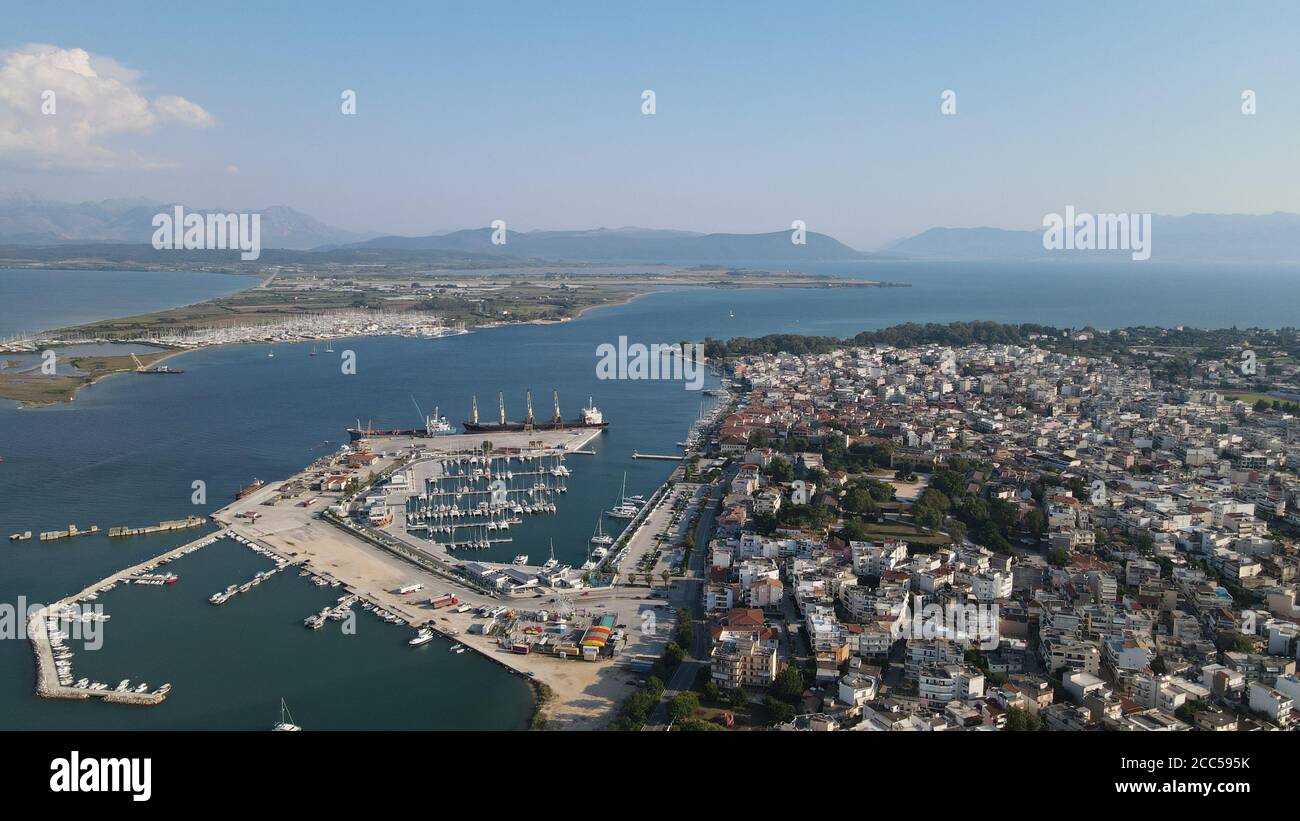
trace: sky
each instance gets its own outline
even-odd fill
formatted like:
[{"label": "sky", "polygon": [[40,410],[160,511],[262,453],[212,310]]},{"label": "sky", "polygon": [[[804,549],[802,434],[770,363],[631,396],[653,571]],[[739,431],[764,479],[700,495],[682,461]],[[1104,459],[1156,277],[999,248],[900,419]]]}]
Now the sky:
[{"label": "sky", "polygon": [[[286,205],[347,230],[419,235],[506,221],[512,230],[637,226],[727,232],[787,231],[794,219],[864,250],[937,226],[1031,228],[1068,205],[1091,212],[1236,213],[1300,212],[1300,50],[1295,47],[1300,5],[1292,3],[675,3],[384,3],[248,3],[233,1],[181,14],[147,2],[24,4],[8,8],[0,32],[0,189],[73,202],[134,196],[228,210]],[[343,90],[356,93],[356,114],[341,112]],[[54,114],[39,110],[46,89],[56,91]],[[955,92],[956,114],[941,113],[944,91]],[[655,93],[655,114],[642,114],[644,90]],[[1256,114],[1242,114],[1245,90],[1255,93]]]}]

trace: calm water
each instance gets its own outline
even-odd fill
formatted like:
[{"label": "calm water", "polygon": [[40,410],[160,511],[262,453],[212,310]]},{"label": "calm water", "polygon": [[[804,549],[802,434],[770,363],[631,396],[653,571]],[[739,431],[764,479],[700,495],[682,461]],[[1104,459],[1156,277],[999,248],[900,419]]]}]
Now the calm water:
[{"label": "calm water", "polygon": [[[598,456],[569,458],[573,474],[556,516],[532,517],[510,532],[516,542],[481,552],[483,559],[507,561],[518,552],[544,558],[550,539],[562,561],[580,564],[599,512],[615,501],[626,472],[628,493],[648,493],[666,477],[673,463],[630,460],[631,452],[674,453],[703,399],[674,382],[602,382],[595,378],[596,347],[626,334],[633,341],[655,342],[787,332],[845,335],[898,323],[983,319],[1108,327],[1131,324],[1292,325],[1300,294],[1298,269],[1098,265],[880,263],[823,266],[824,272],[914,283],[906,289],[677,290],[643,297],[563,325],[507,327],[439,340],[365,338],[336,343],[339,354],[310,357],[310,345],[268,346],[240,346],[191,352],[172,361],[187,372],[179,377],[113,376],[82,392],[76,403],[37,410],[0,409],[0,534],[67,526],[139,525],[219,508],[254,477],[278,480],[346,440],[345,428],[357,421],[408,426],[420,421],[413,401],[458,420],[467,414],[472,393],[491,415],[497,391],[505,391],[509,414],[522,416],[524,390],[532,387],[539,413],[548,413],[551,387],[559,388],[564,414],[571,417],[591,394],[612,424],[594,443]],[[267,560],[223,542],[173,564],[182,581],[166,588],[121,587],[102,599],[109,613],[104,649],[76,654],[74,671],[115,685],[122,678],[176,685],[164,706],[143,710],[95,703],[43,702],[33,696],[33,665],[26,641],[0,641],[0,727],[137,727],[266,728],[283,695],[301,724],[310,727],[496,728],[521,727],[529,714],[525,683],[471,654],[451,655],[439,641],[413,652],[404,643],[409,634],[358,611],[359,635],[304,630],[301,620],[338,594],[286,573],[217,609],[205,603],[208,595],[265,567]],[[102,536],[42,544],[0,542],[0,603],[54,600],[114,571],[195,537],[193,532],[109,541]],[[358,374],[343,376],[337,356],[346,349],[357,352]],[[209,505],[190,505],[193,481],[206,481]],[[23,319],[43,327],[63,323],[34,311]],[[0,304],[0,322],[15,322],[8,304]]]},{"label": "calm water", "polygon": [[0,269],[0,338],[69,326],[106,318],[135,315],[185,305],[230,294],[258,284],[258,277],[196,272],[152,272]]}]

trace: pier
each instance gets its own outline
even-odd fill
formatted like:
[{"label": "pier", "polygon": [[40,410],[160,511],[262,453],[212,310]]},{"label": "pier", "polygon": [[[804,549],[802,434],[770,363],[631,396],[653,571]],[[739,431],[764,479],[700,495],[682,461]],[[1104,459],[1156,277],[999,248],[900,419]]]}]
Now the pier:
[{"label": "pier", "polygon": [[681,461],[686,457],[679,455],[669,455],[641,454],[633,451],[632,458],[635,459],[661,460],[668,461]]},{"label": "pier", "polygon": [[228,531],[224,529],[199,538],[159,556],[113,574],[60,601],[42,608],[32,614],[27,623],[27,635],[35,655],[37,671],[37,694],[43,698],[74,699],[79,700],[98,698],[106,702],[139,705],[152,705],[161,703],[166,697],[171,685],[165,685],[153,691],[137,692],[132,690],[92,689],[87,686],[78,687],[63,683],[72,677],[68,672],[60,679],[59,666],[56,662],[54,644],[49,631],[48,619],[62,620],[62,614],[77,607],[84,601],[93,601],[100,592],[121,582],[129,582],[155,575],[151,573],[157,566],[189,554],[224,537]]}]

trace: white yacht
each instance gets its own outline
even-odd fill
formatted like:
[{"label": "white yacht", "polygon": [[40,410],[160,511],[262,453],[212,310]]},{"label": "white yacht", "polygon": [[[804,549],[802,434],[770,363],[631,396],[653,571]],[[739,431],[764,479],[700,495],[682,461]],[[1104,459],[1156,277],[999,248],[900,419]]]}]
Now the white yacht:
[{"label": "white yacht", "polygon": [[603,532],[603,527],[600,519],[598,519],[597,526],[595,534],[591,537],[590,542],[592,545],[605,546],[612,545],[615,541],[613,537]]},{"label": "white yacht", "polygon": [[280,721],[273,726],[273,731],[301,731],[302,728],[292,722],[292,717],[283,698],[281,700],[281,710]]}]

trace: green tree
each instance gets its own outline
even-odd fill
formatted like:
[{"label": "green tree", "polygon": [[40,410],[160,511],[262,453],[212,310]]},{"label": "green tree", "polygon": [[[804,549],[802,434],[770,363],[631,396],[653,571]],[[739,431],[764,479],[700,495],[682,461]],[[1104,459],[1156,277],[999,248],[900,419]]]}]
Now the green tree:
[{"label": "green tree", "polygon": [[1039,731],[1043,729],[1043,723],[1039,717],[1023,709],[1012,707],[1008,709],[1005,729],[1009,731]]},{"label": "green tree", "polygon": [[693,692],[688,691],[677,694],[668,702],[668,714],[671,720],[675,723],[694,716],[700,706],[698,696]]},{"label": "green tree", "polygon": [[776,483],[784,483],[792,480],[794,474],[792,464],[783,458],[777,457],[770,461],[765,471],[766,475]]},{"label": "green tree", "polygon": [[774,696],[786,702],[793,703],[801,697],[805,687],[803,675],[797,666],[792,664],[783,669],[777,676],[772,685],[771,691]]}]

